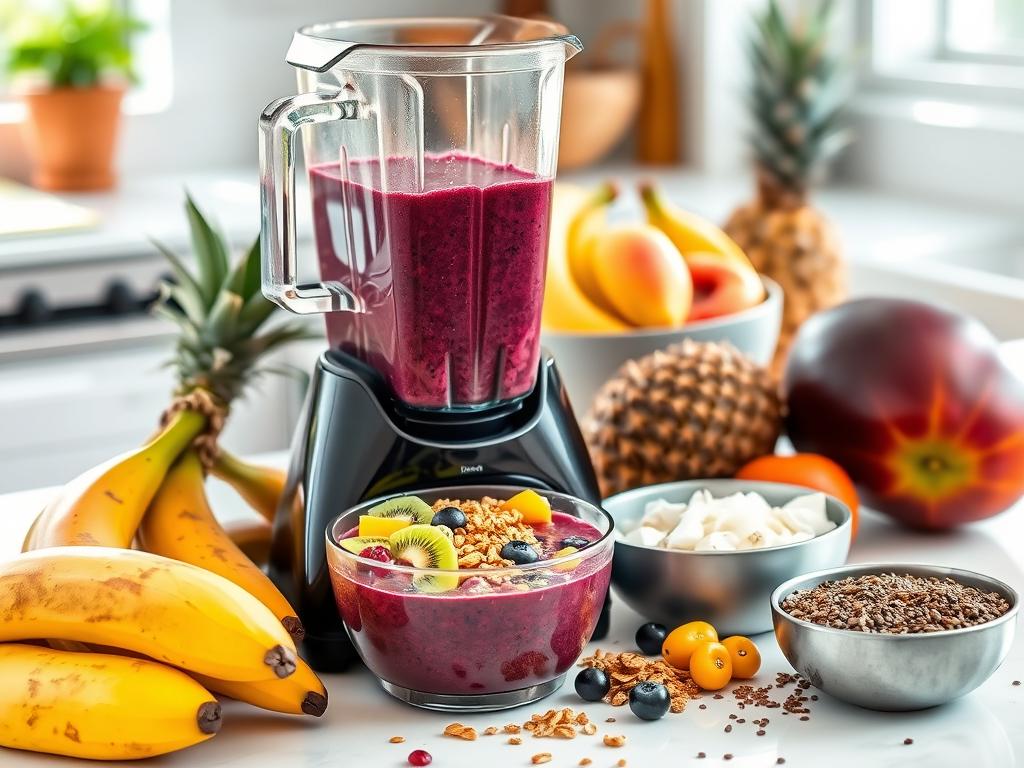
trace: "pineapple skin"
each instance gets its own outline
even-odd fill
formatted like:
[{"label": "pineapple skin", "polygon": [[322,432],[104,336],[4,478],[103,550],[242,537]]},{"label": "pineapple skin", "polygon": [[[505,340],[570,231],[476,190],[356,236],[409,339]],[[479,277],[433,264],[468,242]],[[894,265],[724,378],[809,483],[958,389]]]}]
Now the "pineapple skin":
[{"label": "pineapple skin", "polygon": [[773,452],[782,427],[782,404],[776,383],[766,369],[750,360],[729,343],[683,341],[627,363],[599,390],[581,426],[595,469],[603,497],[641,486],[672,481],[733,476],[739,468],[753,459]]},{"label": "pineapple skin", "polygon": [[756,199],[735,209],[722,228],[744,251],[758,271],[778,282],[784,293],[782,323],[778,345],[771,366],[772,374],[780,379],[792,343],[801,324],[814,313],[841,303],[847,297],[847,273],[836,230],[824,215],[806,202],[773,206],[760,194]]}]

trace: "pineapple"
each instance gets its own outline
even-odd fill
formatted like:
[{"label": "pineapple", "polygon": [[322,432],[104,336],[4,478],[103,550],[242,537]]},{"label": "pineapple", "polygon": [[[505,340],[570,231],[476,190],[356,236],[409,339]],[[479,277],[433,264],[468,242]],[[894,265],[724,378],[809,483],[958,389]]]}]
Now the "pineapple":
[{"label": "pineapple", "polygon": [[834,2],[821,1],[815,12],[792,21],[785,19],[776,0],[769,0],[766,11],[757,20],[750,51],[754,74],[749,96],[752,121],[752,144],[757,176],[757,197],[733,212],[724,227],[760,272],[776,280],[784,290],[783,324],[772,371],[779,376],[797,329],[809,315],[842,301],[846,295],[845,269],[836,233],[825,217],[808,202],[808,186],[848,139],[840,124],[840,110],[848,92],[849,68],[825,49]]},{"label": "pineapple", "polygon": [[582,428],[597,474],[603,496],[646,485],[679,480],[732,476],[739,468],[752,459],[772,452],[781,430],[781,404],[774,381],[768,371],[749,360],[730,344],[688,340],[627,363],[599,390]]},{"label": "pineapple", "polygon": [[260,242],[259,237],[233,267],[229,264],[229,247],[223,238],[207,221],[190,197],[186,197],[186,212],[189,220],[196,270],[192,272],[170,248],[156,244],[171,266],[175,280],[163,283],[152,313],[174,322],[179,330],[174,357],[167,364],[176,371],[177,383],[174,399],[164,418],[184,408],[199,410],[207,417],[207,448],[203,458],[208,464],[216,454],[215,441],[231,403],[261,370],[257,365],[262,358],[285,343],[312,335],[305,325],[298,322],[282,323],[268,329],[263,327],[277,308],[260,291]]}]

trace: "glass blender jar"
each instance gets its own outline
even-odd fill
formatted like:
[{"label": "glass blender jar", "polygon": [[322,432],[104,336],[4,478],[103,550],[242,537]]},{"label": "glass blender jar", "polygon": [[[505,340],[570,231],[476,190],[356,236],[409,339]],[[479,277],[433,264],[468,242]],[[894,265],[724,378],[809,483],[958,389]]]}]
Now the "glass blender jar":
[{"label": "glass blender jar", "polygon": [[[396,400],[415,409],[468,412],[520,399],[531,392],[537,379],[550,204],[556,164],[564,64],[582,48],[577,38],[553,22],[494,16],[478,18],[420,18],[340,22],[308,26],[296,32],[286,59],[298,69],[299,94],[269,104],[261,118],[261,180],[263,204],[264,294],[285,308],[297,313],[325,313],[329,344],[376,369]],[[297,259],[294,203],[295,138],[301,134],[310,187],[318,273],[303,281]]]}]

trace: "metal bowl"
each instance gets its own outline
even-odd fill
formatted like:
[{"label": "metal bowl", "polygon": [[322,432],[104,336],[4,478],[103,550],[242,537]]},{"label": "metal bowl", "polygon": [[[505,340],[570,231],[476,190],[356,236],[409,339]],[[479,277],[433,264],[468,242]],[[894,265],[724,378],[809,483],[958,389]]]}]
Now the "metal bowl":
[{"label": "metal bowl", "polygon": [[[930,565],[899,563],[876,563],[828,569],[796,577],[779,586],[770,598],[776,636],[782,651],[793,667],[816,687],[840,699],[865,708],[884,711],[908,711],[937,706],[970,692],[989,678],[1007,656],[1013,641],[1019,602],[1018,594],[1007,584],[975,572]],[[858,632],[827,627],[792,617],[781,608],[782,601],[795,590],[812,588],[825,581],[878,573],[892,573],[953,578],[966,585],[1001,594],[1011,606],[1008,612],[994,621],[964,629],[905,635]]]},{"label": "metal bowl", "polygon": [[[655,548],[615,541],[612,580],[618,594],[627,605],[647,619],[672,627],[694,619],[708,620],[721,635],[754,634],[770,631],[773,627],[769,599],[776,586],[799,574],[845,563],[851,539],[851,510],[835,497],[827,496],[826,513],[838,527],[810,540],[781,546],[732,552],[696,552]],[[674,502],[686,502],[698,489],[707,488],[716,498],[739,492],[759,492],[772,506],[779,506],[800,495],[812,493],[806,488],[776,483],[723,479],[670,482],[627,491],[607,498],[602,506],[611,514],[619,531],[630,530],[638,523],[648,502],[661,498]]]}]

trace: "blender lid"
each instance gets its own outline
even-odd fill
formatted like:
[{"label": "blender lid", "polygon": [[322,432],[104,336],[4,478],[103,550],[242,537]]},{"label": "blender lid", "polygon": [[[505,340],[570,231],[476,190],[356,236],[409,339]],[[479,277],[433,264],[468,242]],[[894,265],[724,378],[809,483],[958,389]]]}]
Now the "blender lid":
[{"label": "blender lid", "polygon": [[[424,60],[435,62],[425,68],[441,71],[453,71],[451,62],[463,62],[496,54],[503,57],[501,68],[505,70],[537,68],[537,53],[554,49],[566,60],[582,50],[582,43],[561,24],[548,20],[519,18],[495,14],[477,17],[389,18],[332,22],[305,26],[295,32],[286,57],[287,62],[296,67],[317,72],[326,72],[344,59],[346,68],[373,70],[424,68]],[[467,67],[465,73],[480,71],[477,67]]]}]

